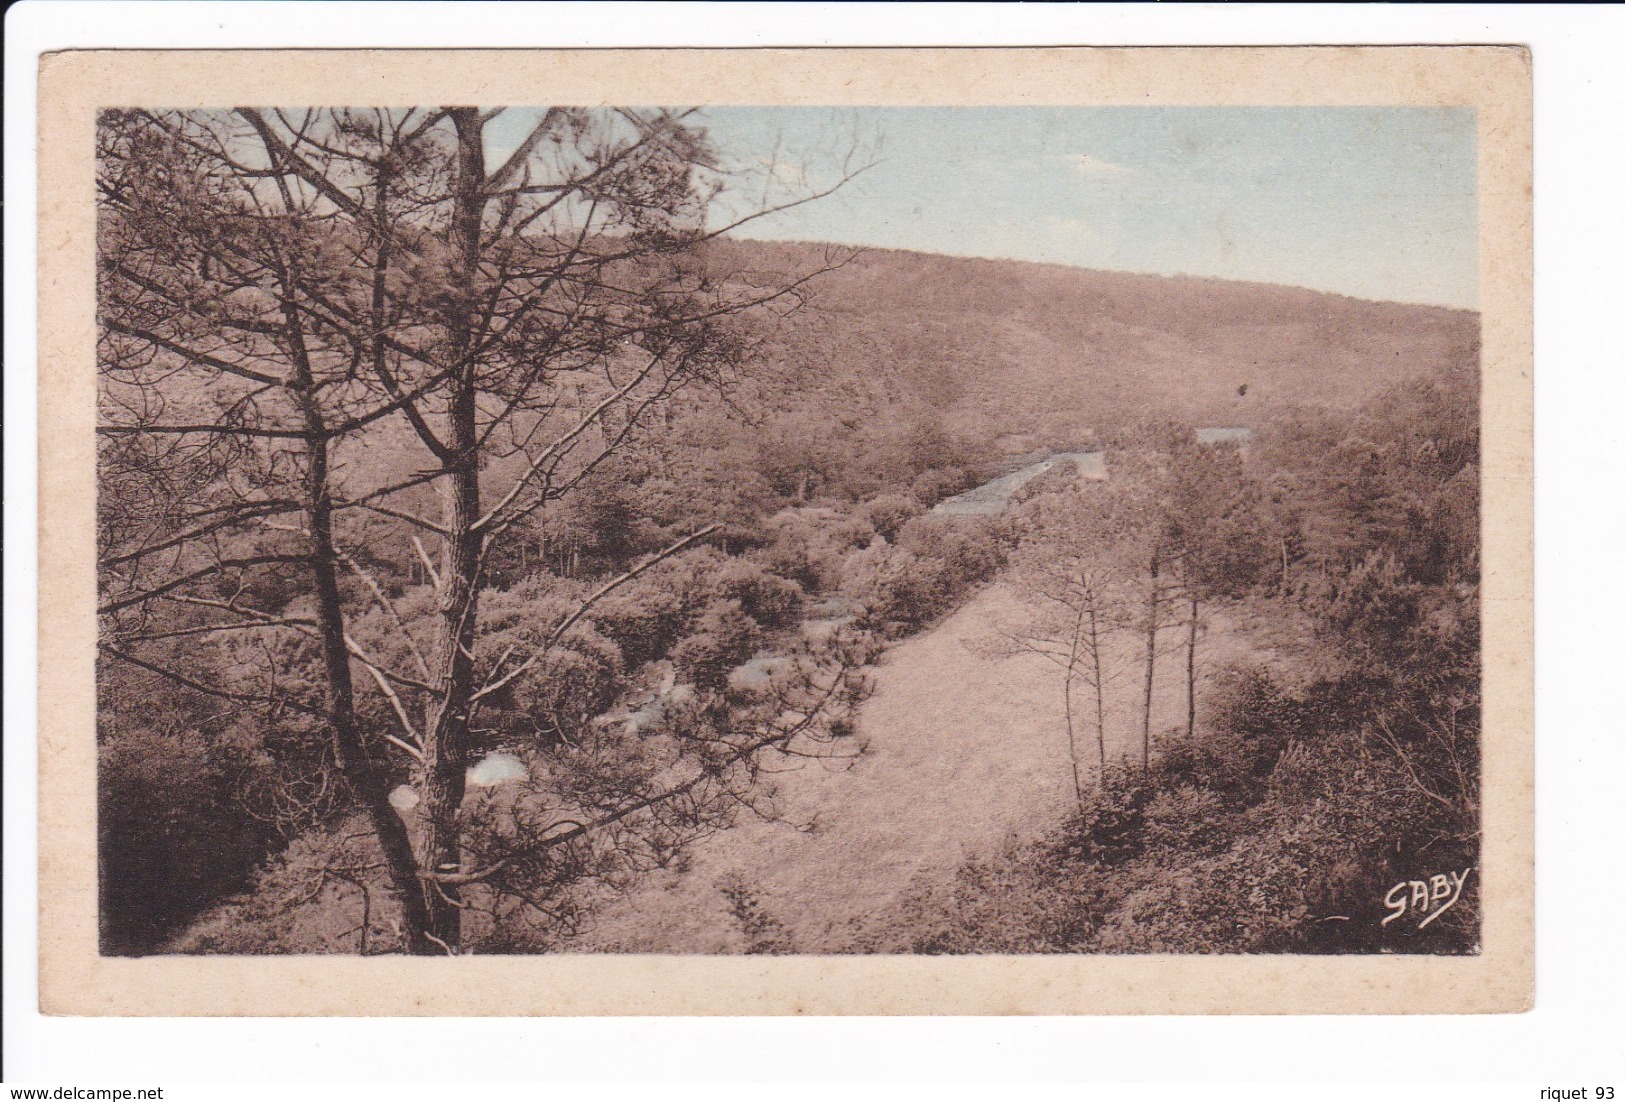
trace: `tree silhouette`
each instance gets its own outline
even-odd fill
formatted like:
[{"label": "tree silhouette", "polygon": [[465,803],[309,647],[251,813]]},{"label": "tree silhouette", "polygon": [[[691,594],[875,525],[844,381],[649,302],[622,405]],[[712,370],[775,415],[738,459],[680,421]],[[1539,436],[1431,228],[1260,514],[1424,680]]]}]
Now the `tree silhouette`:
[{"label": "tree silhouette", "polygon": [[1074,794],[1081,811],[1085,802],[1079,746],[1080,711],[1092,730],[1100,778],[1106,776],[1106,689],[1122,671],[1114,651],[1116,642],[1134,626],[1133,584],[1135,564],[1123,555],[1132,515],[1123,508],[1125,496],[1114,487],[1066,484],[1062,489],[1034,497],[1025,510],[1026,543],[1014,559],[1008,577],[1024,606],[1020,617],[1000,626],[993,651],[1004,656],[1030,652],[1059,668]]}]

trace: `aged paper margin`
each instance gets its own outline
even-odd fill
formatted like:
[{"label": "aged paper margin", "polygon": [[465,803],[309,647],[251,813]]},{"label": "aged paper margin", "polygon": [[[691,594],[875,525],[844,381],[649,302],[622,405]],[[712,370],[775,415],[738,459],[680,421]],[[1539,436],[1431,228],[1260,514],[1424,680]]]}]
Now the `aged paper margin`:
[{"label": "aged paper margin", "polygon": [[[40,1002],[43,1013],[90,1015],[466,1015],[823,1014],[1488,1013],[1527,1010],[1533,1003],[1532,285],[1530,54],[1519,47],[1369,47],[708,50],[80,51],[42,57],[40,94]],[[571,955],[433,960],[338,957],[101,958],[97,949],[95,811],[94,245],[93,122],[98,108],[129,105],[410,104],[427,103],[1014,105],[1425,105],[1477,108],[1481,308],[1483,323],[1483,607],[1485,690],[1482,953],[1473,957],[1176,957],[1172,956],[752,957]]]}]

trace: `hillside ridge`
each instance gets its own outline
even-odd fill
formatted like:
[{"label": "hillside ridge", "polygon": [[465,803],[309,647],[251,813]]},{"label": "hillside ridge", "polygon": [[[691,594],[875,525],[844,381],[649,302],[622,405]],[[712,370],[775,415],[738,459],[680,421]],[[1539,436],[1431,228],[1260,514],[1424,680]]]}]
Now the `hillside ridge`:
[{"label": "hillside ridge", "polygon": [[948,433],[982,442],[1005,437],[1033,438],[1034,446],[1061,447],[1104,425],[1165,418],[1206,425],[1250,425],[1285,407],[1351,408],[1410,380],[1442,372],[1470,385],[1478,366],[1479,314],[1448,307],[1374,301],[1283,285],[1105,271],[1023,261],[947,256],[901,250],[864,249],[845,258],[839,247],[820,244],[719,240],[711,246],[717,263],[762,277],[814,270],[830,256],[846,262],[810,281],[806,306],[780,319],[765,349],[782,396],[810,391],[877,418],[913,407],[929,409]]},{"label": "hillside ridge", "polygon": [[1209,276],[1183,272],[1165,273],[1094,267],[1020,258],[930,252],[926,250],[803,239],[774,239],[725,236],[716,240],[726,246],[780,248],[799,250],[846,250],[857,256],[876,256],[916,258],[922,261],[975,264],[1003,267],[1039,269],[1058,273],[1167,283],[1212,284],[1231,288],[1286,292],[1356,304],[1434,311],[1476,319],[1482,314],[1478,309],[1444,304],[1394,299],[1376,299],[1298,284]]}]

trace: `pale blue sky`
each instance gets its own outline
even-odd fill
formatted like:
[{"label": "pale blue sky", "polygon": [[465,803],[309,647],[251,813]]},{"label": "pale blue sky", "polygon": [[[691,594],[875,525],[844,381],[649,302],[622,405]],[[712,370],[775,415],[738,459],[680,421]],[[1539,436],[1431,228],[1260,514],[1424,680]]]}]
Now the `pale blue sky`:
[{"label": "pale blue sky", "polygon": [[764,173],[783,194],[802,181],[819,187],[833,179],[854,137],[878,163],[831,197],[752,223],[742,237],[830,241],[960,255],[1024,259],[1095,268],[1276,282],[1372,298],[1477,308],[1476,132],[1474,111],[1454,108],[1057,108],[1045,107],[935,108],[711,107],[699,116],[733,165],[758,176],[740,199],[760,199]]}]

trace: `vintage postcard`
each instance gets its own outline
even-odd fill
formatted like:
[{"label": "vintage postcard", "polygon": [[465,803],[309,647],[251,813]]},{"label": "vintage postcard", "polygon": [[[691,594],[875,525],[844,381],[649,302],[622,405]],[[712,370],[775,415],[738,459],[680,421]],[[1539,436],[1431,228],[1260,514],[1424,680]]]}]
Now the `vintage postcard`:
[{"label": "vintage postcard", "polygon": [[1529,54],[1511,47],[1197,49],[101,52],[50,54],[42,64],[41,1006],[50,1013],[114,1015],[1304,1013],[1515,1012],[1533,1000]]}]

